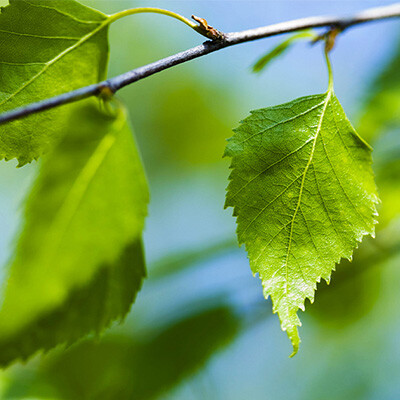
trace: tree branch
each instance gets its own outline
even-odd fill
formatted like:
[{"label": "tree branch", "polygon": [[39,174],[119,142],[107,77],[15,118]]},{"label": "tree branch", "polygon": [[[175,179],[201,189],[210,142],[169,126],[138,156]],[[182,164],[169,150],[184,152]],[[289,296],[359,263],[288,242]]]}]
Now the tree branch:
[{"label": "tree branch", "polygon": [[342,31],[352,26],[368,22],[400,17],[400,2],[393,5],[369,9],[349,17],[321,16],[298,19],[258,28],[237,32],[228,33],[220,40],[208,41],[198,46],[179,53],[96,84],[85,87],[45,100],[27,105],[0,115],[0,124],[23,118],[32,114],[37,113],[93,96],[98,96],[105,90],[116,92],[120,89],[139,80],[143,79],[156,73],[180,64],[228,47],[238,44],[281,34],[312,28],[331,27],[338,28]]}]

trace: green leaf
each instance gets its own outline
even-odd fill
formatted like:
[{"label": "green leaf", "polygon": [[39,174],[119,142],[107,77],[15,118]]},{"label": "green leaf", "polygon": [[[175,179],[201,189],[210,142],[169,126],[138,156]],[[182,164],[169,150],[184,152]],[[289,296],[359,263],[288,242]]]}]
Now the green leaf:
[{"label": "green leaf", "polygon": [[271,296],[274,310],[280,317],[282,329],[287,332],[296,353],[300,342],[297,329],[300,323],[297,313],[299,308],[303,310],[306,298],[313,302],[317,282],[322,278],[328,282],[332,271],[341,258],[351,258],[353,250],[366,234],[374,234],[377,197],[371,166],[371,149],[357,134],[346,117],[332,89],[323,94],[304,97],[282,105],[253,111],[251,116],[244,120],[228,143],[225,155],[232,157],[230,182],[227,193],[226,206],[232,206],[237,217],[239,244],[245,243],[253,273],[258,273],[263,285],[266,297]]},{"label": "green leaf", "polygon": [[367,140],[371,140],[380,135],[383,131],[393,129],[398,130],[400,125],[400,40],[399,40],[393,57],[386,66],[369,87],[366,96],[367,100],[364,108],[362,117],[358,126],[358,129]]},{"label": "green leaf", "polygon": [[230,343],[240,331],[239,321],[230,308],[222,306],[218,306],[173,322],[154,333],[147,334],[145,339],[125,337],[106,337],[99,343],[85,341],[49,361],[42,371],[50,383],[54,385],[64,399],[93,399],[112,400],[116,398],[142,400],[161,398],[166,392],[203,367],[213,354]]},{"label": "green leaf", "polygon": [[259,59],[253,66],[253,72],[257,73],[262,71],[271,61],[283,54],[297,41],[303,39],[311,39],[317,36],[310,30],[307,31],[301,32],[293,35],[279,44]]},{"label": "green leaf", "polygon": [[26,222],[17,246],[15,258],[12,263],[0,313],[0,363],[4,365],[17,358],[26,358],[41,348],[47,349],[59,343],[72,341],[89,331],[99,331],[115,319],[124,316],[141,285],[145,270],[140,240],[147,212],[148,190],[140,159],[123,111],[118,110],[116,115],[110,115],[100,111],[96,101],[91,99],[81,108],[77,107],[72,121],[62,139],[43,161],[36,183],[26,205]]},{"label": "green leaf", "polygon": [[382,229],[394,218],[400,214],[400,179],[400,97],[400,40],[398,40],[397,47],[394,51],[392,58],[367,88],[366,93],[367,100],[363,110],[363,114],[358,128],[362,135],[374,142],[374,170],[382,204],[380,211],[380,223],[378,228]]},{"label": "green leaf", "polygon": [[[108,33],[109,17],[99,12],[81,5],[73,0],[10,0],[10,5],[1,9],[0,18],[0,113],[97,82],[105,78],[108,59]],[[59,134],[61,128],[69,117],[71,107],[67,106],[41,114],[0,126],[0,158],[10,159],[17,158],[21,166],[39,157]]]},{"label": "green leaf", "polygon": [[381,200],[381,204],[379,208],[380,222],[377,228],[380,231],[392,222],[396,218],[400,216],[400,183],[399,179],[400,175],[400,124],[398,126],[386,133],[378,136],[374,144],[374,166],[375,178],[379,189],[379,193]]}]

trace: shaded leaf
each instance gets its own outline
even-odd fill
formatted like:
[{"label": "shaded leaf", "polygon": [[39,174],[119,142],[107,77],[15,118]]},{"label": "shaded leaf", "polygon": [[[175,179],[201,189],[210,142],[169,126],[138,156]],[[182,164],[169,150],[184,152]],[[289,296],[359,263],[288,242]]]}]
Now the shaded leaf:
[{"label": "shaded leaf", "polygon": [[384,229],[380,229],[376,239],[366,238],[355,252],[352,261],[342,260],[340,267],[333,276],[329,286],[321,283],[316,294],[316,303],[310,309],[311,315],[318,317],[319,321],[339,330],[343,329],[346,325],[355,324],[363,317],[371,311],[379,298],[381,301],[382,278],[389,260],[399,256],[400,252],[400,220],[396,220]]},{"label": "shaded leaf", "polygon": [[12,263],[0,313],[0,363],[4,365],[17,358],[26,358],[41,348],[48,349],[61,342],[70,342],[91,331],[99,331],[115,319],[124,316],[140,287],[145,271],[140,240],[147,211],[148,190],[140,159],[123,111],[118,110],[115,116],[101,112],[94,100],[88,102],[81,108],[77,107],[74,118],[62,139],[43,162],[35,185],[26,205],[26,222],[16,250],[15,258]]},{"label": "shaded leaf", "polygon": [[318,322],[328,326],[331,329],[336,329],[340,330],[350,325],[355,324],[363,317],[369,313],[379,298],[382,271],[379,265],[385,262],[390,256],[390,252],[386,247],[382,247],[378,241],[380,235],[377,235],[377,239],[365,238],[358,248],[354,252],[352,260],[342,260],[338,269],[332,276],[330,283],[321,282],[316,293],[316,300],[314,305],[307,310],[310,315],[318,318]]},{"label": "shaded leaf", "polygon": [[184,271],[189,268],[193,267],[205,261],[219,256],[222,254],[230,252],[237,249],[237,241],[233,239],[227,239],[196,248],[170,254],[154,262],[149,272],[149,277],[154,281],[157,279],[167,278],[174,274]]},{"label": "shaded leaf", "polygon": [[300,341],[297,328],[301,323],[297,315],[298,308],[304,310],[305,298],[313,301],[316,284],[322,278],[328,281],[336,263],[342,258],[351,258],[353,250],[366,234],[374,234],[377,197],[371,166],[371,149],[355,132],[332,90],[323,94],[304,97],[282,105],[253,111],[251,116],[244,120],[228,143],[225,155],[232,157],[230,182],[227,193],[226,206],[232,206],[237,217],[239,243],[245,243],[253,273],[258,273],[262,281],[266,298],[271,295],[274,311],[279,315],[283,330],[287,331],[296,353]]},{"label": "shaded leaf", "polygon": [[366,94],[367,101],[363,110],[363,114],[359,124],[358,129],[367,140],[372,140],[384,132],[395,128],[399,133],[400,121],[400,40],[399,40],[393,57],[382,71],[370,85]]},{"label": "shaded leaf", "polygon": [[[108,56],[108,42],[107,38],[109,19],[106,15],[84,6],[73,0],[10,0],[10,5],[1,9],[0,20],[0,113],[97,82],[105,78]],[[21,166],[39,157],[59,134],[69,115],[71,107],[67,106],[41,114],[33,115],[25,119],[0,126],[0,158],[10,159],[17,158]]]},{"label": "shaded leaf", "polygon": [[382,203],[379,209],[380,221],[378,228],[380,230],[386,227],[392,220],[400,215],[400,203],[399,201],[400,195],[400,125],[389,132],[381,134],[375,142],[374,149],[374,170],[377,184],[379,189],[379,193]]},{"label": "shaded leaf", "polygon": [[[143,340],[126,336],[108,336],[99,342],[85,341],[52,358],[47,359],[34,380],[38,382],[40,378],[62,399],[99,399],[106,400],[151,399],[156,398],[171,389],[203,367],[213,354],[231,342],[239,331],[239,321],[230,308],[223,306],[218,306],[173,322],[167,326],[161,328]],[[27,389],[30,395],[44,395],[40,389],[33,387]],[[10,396],[18,391],[18,383],[6,393]]]},{"label": "shaded leaf", "polygon": [[279,44],[259,59],[253,66],[252,71],[258,73],[265,69],[268,64],[273,60],[278,57],[282,55],[297,41],[303,39],[311,39],[317,36],[311,32],[313,31],[309,30],[307,31],[301,32],[293,35]]},{"label": "shaded leaf", "polygon": [[392,59],[377,76],[369,86],[366,95],[367,100],[363,110],[363,115],[360,121],[359,130],[363,135],[374,142],[374,170],[382,204],[379,213],[381,217],[378,228],[382,230],[392,219],[400,214],[400,204],[399,200],[400,194],[400,100],[400,39]]},{"label": "shaded leaf", "polygon": [[[170,71],[176,75],[161,83],[157,81],[148,83],[152,89],[146,88],[138,88],[139,94],[134,93],[128,104],[134,104],[134,113],[142,120],[143,128],[150,133],[154,131],[159,132],[156,137],[149,137],[151,154],[155,159],[151,167],[159,169],[157,164],[161,162],[178,164],[180,168],[188,168],[189,166],[221,161],[220,148],[224,145],[225,139],[230,131],[229,119],[235,112],[234,96],[229,94],[229,89],[221,84],[217,85],[204,82],[200,76],[184,76],[181,71]],[[158,111],[149,118],[145,108],[150,104]],[[187,122],[190,118],[190,128],[188,129]],[[164,126],[160,131],[159,126]],[[176,107],[171,107],[172,103]]]}]

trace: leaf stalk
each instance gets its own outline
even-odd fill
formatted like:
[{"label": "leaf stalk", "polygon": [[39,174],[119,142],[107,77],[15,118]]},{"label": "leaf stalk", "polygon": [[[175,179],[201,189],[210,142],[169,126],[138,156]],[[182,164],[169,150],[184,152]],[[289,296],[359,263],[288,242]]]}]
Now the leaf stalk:
[{"label": "leaf stalk", "polygon": [[109,22],[110,24],[124,17],[136,14],[143,13],[153,13],[165,15],[178,20],[182,22],[197,32],[206,37],[209,38],[209,35],[207,35],[207,31],[203,30],[201,25],[199,25],[187,18],[177,13],[168,10],[152,7],[140,7],[138,8],[128,9],[109,16]]}]

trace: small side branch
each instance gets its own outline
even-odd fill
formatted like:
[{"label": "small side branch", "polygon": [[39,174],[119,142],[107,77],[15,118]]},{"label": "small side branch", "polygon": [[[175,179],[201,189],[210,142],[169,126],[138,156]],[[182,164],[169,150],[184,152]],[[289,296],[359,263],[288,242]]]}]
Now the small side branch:
[{"label": "small side branch", "polygon": [[106,88],[114,93],[126,86],[159,72],[180,64],[234,45],[286,33],[298,31],[310,28],[319,28],[324,27],[337,28],[342,31],[350,27],[368,22],[400,17],[400,2],[389,6],[369,9],[350,17],[321,16],[299,19],[253,29],[225,34],[220,40],[208,41],[198,46],[179,53],[96,84],[85,87],[66,93],[7,112],[0,115],[0,124],[19,119],[63,105],[101,94]]}]

